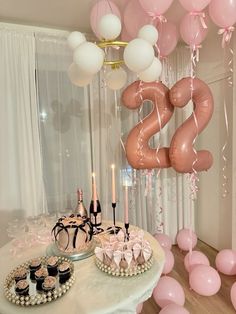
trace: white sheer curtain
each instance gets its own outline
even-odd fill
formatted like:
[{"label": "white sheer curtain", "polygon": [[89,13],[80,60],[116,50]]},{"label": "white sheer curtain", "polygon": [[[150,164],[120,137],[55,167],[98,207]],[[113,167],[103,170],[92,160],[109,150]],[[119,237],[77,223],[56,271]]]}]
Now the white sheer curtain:
[{"label": "white sheer curtain", "polygon": [[[3,148],[1,152],[1,209],[8,214],[14,210],[32,215],[38,214],[44,211],[57,212],[70,211],[76,205],[76,188],[81,187],[84,191],[85,204],[89,207],[91,196],[91,172],[96,172],[99,197],[102,205],[104,218],[112,219],[111,200],[111,164],[116,164],[117,190],[117,219],[123,219],[123,183],[127,180],[129,184],[130,204],[130,222],[152,232],[161,231],[169,233],[174,238],[178,229],[189,225],[191,207],[186,175],[178,175],[170,169],[161,171],[158,177],[156,171],[150,175],[140,171],[132,170],[127,163],[121,143],[140,118],[137,112],[133,112],[123,107],[120,101],[121,92],[114,93],[106,88],[103,78],[105,73],[100,74],[89,87],[81,88],[73,86],[69,81],[67,74],[68,67],[72,61],[72,54],[67,46],[65,33],[59,34],[38,32],[18,32],[1,29],[1,56],[1,117],[2,121],[1,143]],[[163,80],[170,87],[180,78],[189,74],[189,54],[185,48],[179,48],[169,61],[169,66],[165,68]],[[153,146],[157,148],[157,143],[160,139],[162,145],[168,145],[176,127],[181,123],[188,111],[187,108],[174,116],[171,122],[152,141]],[[142,111],[143,117],[150,109],[150,104],[145,104]],[[151,178],[151,188],[146,194],[147,182]],[[130,76],[130,83],[135,79]],[[45,189],[45,196],[43,192],[43,182]]]},{"label": "white sheer curtain", "polygon": [[37,215],[43,211],[43,192],[41,158],[39,139],[38,114],[36,96],[35,73],[35,45],[34,34],[31,32],[22,32],[14,31],[0,27],[0,90],[0,123],[1,127],[0,138],[1,147],[0,154],[0,203],[1,221],[0,226],[1,240],[5,234],[6,222],[15,217],[30,215]]}]

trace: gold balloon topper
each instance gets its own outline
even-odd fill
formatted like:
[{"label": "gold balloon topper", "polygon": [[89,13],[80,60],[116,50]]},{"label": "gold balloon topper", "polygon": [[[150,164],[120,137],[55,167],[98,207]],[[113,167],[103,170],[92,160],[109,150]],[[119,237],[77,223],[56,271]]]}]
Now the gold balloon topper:
[{"label": "gold balloon topper", "polygon": [[[104,40],[98,43],[97,42],[97,46],[103,49],[110,47],[126,47],[128,43],[129,42],[119,41],[110,41]],[[119,68],[120,65],[125,63],[123,59],[118,59],[120,60],[104,60],[104,65],[110,65],[113,69],[115,68]]]}]

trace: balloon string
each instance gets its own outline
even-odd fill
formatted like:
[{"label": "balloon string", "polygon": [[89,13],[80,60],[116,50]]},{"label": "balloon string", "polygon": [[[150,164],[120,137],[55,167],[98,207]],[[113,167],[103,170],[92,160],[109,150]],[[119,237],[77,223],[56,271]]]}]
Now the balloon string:
[{"label": "balloon string", "polygon": [[235,27],[231,26],[229,27],[219,29],[218,34],[221,35],[222,35],[222,48],[225,48],[226,44],[229,44],[231,40],[233,32],[235,29]]},{"label": "balloon string", "polygon": [[[226,154],[226,149],[228,145],[229,133],[229,129],[228,116],[226,99],[225,94],[226,96],[226,87],[225,85],[224,100],[224,113],[225,127],[226,135],[225,142],[223,146],[221,151],[223,164],[222,169],[222,175],[223,179],[222,186],[223,191],[222,192],[222,197],[224,198],[226,197],[228,193],[228,189],[227,187],[228,183],[227,170],[227,166],[228,162]],[[229,73],[230,73],[228,78],[227,79],[227,87],[231,89],[233,85],[232,77],[233,69],[232,67],[233,63],[233,59],[234,53],[232,48],[229,48],[230,58],[229,62],[228,63]],[[224,48],[224,57],[226,60],[226,52]]]},{"label": "balloon string", "polygon": [[151,23],[152,25],[160,23],[163,24],[161,23],[166,23],[167,21],[166,17],[163,15],[157,14],[153,12],[149,11],[146,13],[149,15],[151,19]]},{"label": "balloon string", "polygon": [[144,156],[143,151],[143,117],[142,119],[143,104],[144,100],[143,99],[143,81],[140,80],[139,82],[138,89],[138,94],[141,100],[141,105],[139,109],[138,110],[138,119],[140,123],[139,125],[139,129],[138,144],[137,154],[139,158],[139,164],[142,165],[144,164],[143,161]]},{"label": "balloon string", "polygon": [[205,21],[206,16],[204,12],[190,12],[190,16],[191,15],[199,19],[201,24],[204,29],[207,29],[208,28]]}]

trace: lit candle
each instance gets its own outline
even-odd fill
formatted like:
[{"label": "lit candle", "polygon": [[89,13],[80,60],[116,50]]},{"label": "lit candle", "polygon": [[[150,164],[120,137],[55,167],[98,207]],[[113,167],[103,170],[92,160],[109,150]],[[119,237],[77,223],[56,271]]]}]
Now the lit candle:
[{"label": "lit candle", "polygon": [[128,185],[126,181],[125,188],[125,197],[124,216],[125,224],[128,224],[129,222],[129,216],[128,212],[129,210],[128,195]]},{"label": "lit candle", "polygon": [[115,188],[116,188],[115,183],[115,165],[113,164],[111,165],[112,173],[112,203],[116,203],[116,195],[115,191],[116,193]]},{"label": "lit candle", "polygon": [[93,202],[94,212],[97,212],[97,197],[96,188],[95,173],[92,173],[92,180],[93,196]]}]

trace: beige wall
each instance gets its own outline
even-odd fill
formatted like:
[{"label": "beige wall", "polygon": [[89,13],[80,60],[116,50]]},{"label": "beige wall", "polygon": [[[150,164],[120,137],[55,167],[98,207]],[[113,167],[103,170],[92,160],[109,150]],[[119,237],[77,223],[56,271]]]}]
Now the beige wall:
[{"label": "beige wall", "polygon": [[[201,173],[199,177],[200,179],[199,186],[200,190],[198,194],[196,213],[196,229],[199,238],[210,245],[217,249],[228,248],[232,248],[232,207],[232,199],[233,195],[232,190],[232,132],[233,112],[232,89],[227,88],[227,78],[229,75],[228,68],[224,66],[224,56],[222,47],[220,37],[216,35],[205,41],[200,53],[200,62],[198,66],[198,77],[202,78],[209,86],[213,93],[215,105],[214,115],[207,129],[199,136],[198,145],[200,149],[208,149],[212,152],[214,159],[214,166],[206,173]],[[226,101],[230,128],[229,133],[228,145],[226,150],[227,162],[227,170],[225,173],[228,180],[226,188],[228,192],[227,196],[223,198],[223,176],[222,172],[223,164],[222,153],[221,151],[226,141],[226,132],[224,114],[224,98]],[[225,84],[226,86],[226,94],[225,91]]]}]

